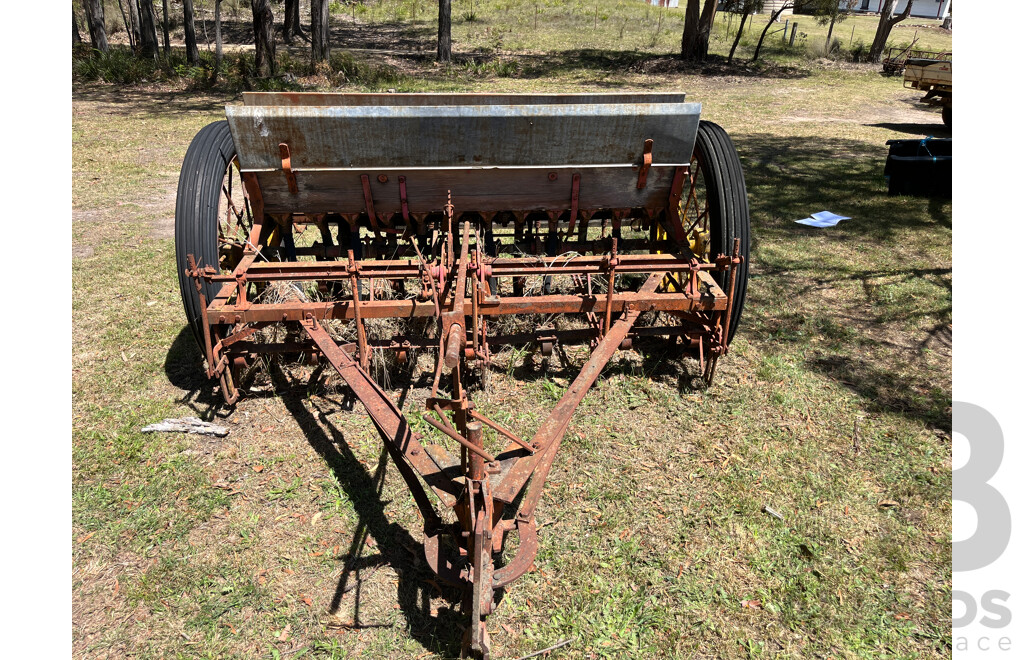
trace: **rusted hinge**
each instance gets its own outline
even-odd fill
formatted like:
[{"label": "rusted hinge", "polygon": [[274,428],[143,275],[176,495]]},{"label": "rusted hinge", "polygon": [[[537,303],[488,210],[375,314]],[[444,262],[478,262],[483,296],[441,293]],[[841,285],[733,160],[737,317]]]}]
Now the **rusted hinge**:
[{"label": "rusted hinge", "polygon": [[653,139],[646,139],[644,143],[643,161],[639,171],[637,183],[637,189],[645,189],[648,172],[652,164],[652,157]]},{"label": "rusted hinge", "polygon": [[405,176],[398,176],[401,210],[403,219],[408,227],[410,224],[410,219]]},{"label": "rusted hinge", "polygon": [[375,212],[370,184],[368,175],[362,173],[361,177],[362,187],[366,212],[376,237],[380,239],[380,229],[377,216]]},{"label": "rusted hinge", "polygon": [[567,237],[571,237],[574,232],[578,215],[579,203],[579,195],[580,173],[574,173],[572,179],[571,205]]},{"label": "rusted hinge", "polygon": [[280,143],[279,148],[283,172],[287,180],[289,190],[291,194],[298,194],[297,181],[291,166],[291,159],[290,148],[287,143]]}]

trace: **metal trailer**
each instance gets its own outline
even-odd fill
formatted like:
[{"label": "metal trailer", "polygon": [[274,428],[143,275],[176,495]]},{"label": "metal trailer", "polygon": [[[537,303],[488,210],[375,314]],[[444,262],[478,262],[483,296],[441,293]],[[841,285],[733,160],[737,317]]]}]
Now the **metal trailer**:
[{"label": "metal trailer", "polygon": [[882,69],[893,74],[903,72],[903,87],[925,91],[925,96],[921,98],[921,102],[942,107],[942,122],[950,129],[952,105],[951,94],[952,72],[952,52],[903,49],[894,56],[891,48],[889,55],[884,61]]},{"label": "metal trailer", "polygon": [[952,68],[951,53],[928,53],[921,56],[914,56],[907,59],[904,75],[904,87],[916,89],[926,92],[921,102],[941,106],[943,123],[951,129],[952,101]]},{"label": "metal trailer", "polygon": [[[750,230],[745,180],[735,147],[722,127],[700,120],[700,105],[679,94],[530,95],[249,93],[219,121],[200,130],[187,150],[179,181],[175,225],[178,274],[186,316],[226,404],[238,402],[240,375],[261,355],[301,358],[336,370],[365,408],[423,516],[425,560],[440,578],[462,589],[469,622],[463,642],[466,655],[489,657],[486,621],[507,586],[528,570],[538,550],[536,507],[573,413],[615,351],[658,337],[692,355],[708,385],[739,324],[747,283]],[[485,387],[495,346],[525,344],[549,356],[557,344],[589,344],[591,356],[532,438],[523,438],[477,410],[468,386]],[[435,353],[432,391],[425,404],[431,434],[414,433],[402,411],[368,373],[372,354],[390,352],[399,364],[423,350]],[[527,314],[567,319],[508,334],[492,331],[501,316]],[[398,319],[422,330],[370,338],[366,327],[380,319]],[[514,557],[501,556],[509,534],[519,536]],[[266,329],[284,325],[284,340],[268,338]],[[289,293],[270,298],[266,292],[284,287]],[[338,340],[342,327],[354,340]]]}]

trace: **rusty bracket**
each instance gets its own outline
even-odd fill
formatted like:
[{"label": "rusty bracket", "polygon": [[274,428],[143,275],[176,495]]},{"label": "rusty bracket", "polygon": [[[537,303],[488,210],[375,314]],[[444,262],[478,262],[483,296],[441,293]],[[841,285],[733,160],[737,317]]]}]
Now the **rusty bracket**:
[{"label": "rusty bracket", "polygon": [[518,515],[515,524],[518,529],[520,537],[520,543],[518,551],[514,558],[502,568],[493,573],[493,588],[498,589],[503,587],[520,577],[528,571],[537,553],[538,543],[536,524],[532,516]]},{"label": "rusty bracket", "polygon": [[736,278],[736,270],[742,262],[742,257],[740,257],[740,239],[738,237],[734,239],[728,279],[728,303],[725,312],[723,334],[723,345],[727,351],[732,312],[735,294]]},{"label": "rusty bracket", "polygon": [[366,336],[365,328],[362,317],[361,308],[361,299],[358,281],[358,265],[355,259],[353,250],[348,250],[348,268],[350,275],[350,284],[351,288],[354,319],[354,323],[356,324],[359,356],[359,364],[364,370],[368,368],[370,356]]},{"label": "rusty bracket", "polygon": [[680,208],[683,184],[689,172],[689,167],[677,167],[674,174],[670,190],[669,201],[667,209],[668,228],[671,232],[673,240],[678,243],[684,242],[686,235],[680,215]]},{"label": "rusty bracket", "polygon": [[579,208],[579,195],[580,173],[574,173],[572,179],[571,207],[570,210],[569,224],[566,236],[571,238],[575,229]]},{"label": "rusty bracket", "polygon": [[699,276],[700,262],[694,257],[690,259],[686,282],[684,289],[687,296],[695,300],[699,300],[700,296],[699,288],[700,284]]},{"label": "rusty bracket", "polygon": [[281,142],[279,146],[281,161],[281,166],[288,183],[289,192],[292,194],[298,194],[297,181],[291,166],[291,160],[290,147],[286,142]]},{"label": "rusty bracket", "polygon": [[639,170],[637,184],[637,189],[642,189],[646,187],[646,183],[649,170],[652,164],[652,159],[653,139],[646,139],[644,143],[643,160]]},{"label": "rusty bracket", "polygon": [[371,189],[368,175],[363,174],[360,176],[361,180],[365,207],[370,223],[377,239],[381,238],[381,233],[374,207]]},{"label": "rusty bracket", "polygon": [[542,356],[547,357],[552,355],[555,342],[557,341],[557,337],[553,333],[555,329],[553,325],[538,326],[537,331],[538,335],[535,340],[540,349]]},{"label": "rusty bracket", "polygon": [[402,216],[408,227],[410,223],[410,219],[407,195],[406,180],[405,176],[398,176],[401,210]]},{"label": "rusty bracket", "polygon": [[606,335],[611,327],[612,306],[613,302],[615,282],[615,271],[618,264],[617,251],[618,238],[612,238],[610,256],[606,262],[608,287],[605,309],[605,315],[602,336]]},{"label": "rusty bracket", "polygon": [[215,375],[215,368],[213,344],[211,334],[206,297],[202,288],[203,272],[199,269],[193,254],[187,254],[188,270],[188,274],[194,278],[194,282],[198,293],[200,305],[201,319],[204,335],[204,340],[207,362],[207,377],[212,379]]},{"label": "rusty bracket", "polygon": [[264,204],[262,194],[256,174],[251,172],[242,172],[243,189],[249,201],[252,212],[253,225],[245,247],[245,254],[255,254],[261,238],[264,218]]},{"label": "rusty bracket", "polygon": [[484,658],[490,658],[490,641],[483,618],[493,610],[493,561],[491,557],[492,537],[491,520],[486,510],[482,508],[476,513],[476,521],[473,527],[473,551],[472,564],[473,570],[472,593],[471,624],[468,634],[471,648]]}]

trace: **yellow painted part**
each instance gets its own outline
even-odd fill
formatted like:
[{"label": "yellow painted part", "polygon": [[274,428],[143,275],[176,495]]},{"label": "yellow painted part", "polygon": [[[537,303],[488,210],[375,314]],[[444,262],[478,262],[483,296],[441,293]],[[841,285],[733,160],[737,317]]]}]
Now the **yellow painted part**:
[{"label": "yellow painted part", "polygon": [[[673,280],[667,276],[662,279],[661,290],[664,291],[676,292],[679,290]],[[655,239],[660,241],[667,239],[667,232],[659,225],[656,226],[655,233]],[[661,250],[656,250],[657,254],[665,253]]]},{"label": "yellow painted part", "polygon": [[270,247],[276,247],[280,244],[281,238],[281,234],[278,227],[276,223],[267,236],[265,244]]},{"label": "yellow painted part", "polygon": [[[708,231],[695,230],[688,238],[689,247],[695,256],[705,261],[710,261],[704,256],[707,252],[710,235]],[[676,284],[666,276],[663,280],[661,290],[666,291],[678,292],[678,288]],[[668,236],[666,231],[658,224],[655,233],[655,240],[665,240]],[[686,218],[680,218],[685,227]],[[656,250],[657,255],[664,252],[661,250]]]},{"label": "yellow painted part", "polygon": [[694,232],[690,240],[690,246],[693,253],[703,260],[707,261],[704,256],[707,252],[709,236],[707,231],[701,231],[699,230]]}]

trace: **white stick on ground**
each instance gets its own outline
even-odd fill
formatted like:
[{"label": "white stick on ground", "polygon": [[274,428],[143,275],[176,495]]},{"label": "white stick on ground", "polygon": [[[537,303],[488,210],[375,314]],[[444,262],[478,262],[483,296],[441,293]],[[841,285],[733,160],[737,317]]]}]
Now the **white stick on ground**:
[{"label": "white stick on ground", "polygon": [[178,419],[166,419],[159,423],[152,424],[141,429],[142,433],[161,432],[176,432],[197,434],[221,437],[227,436],[230,430],[226,427],[206,422],[194,417],[186,417]]}]

